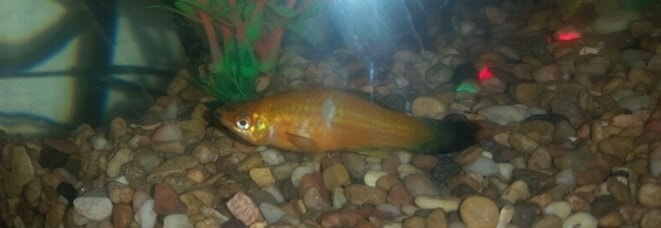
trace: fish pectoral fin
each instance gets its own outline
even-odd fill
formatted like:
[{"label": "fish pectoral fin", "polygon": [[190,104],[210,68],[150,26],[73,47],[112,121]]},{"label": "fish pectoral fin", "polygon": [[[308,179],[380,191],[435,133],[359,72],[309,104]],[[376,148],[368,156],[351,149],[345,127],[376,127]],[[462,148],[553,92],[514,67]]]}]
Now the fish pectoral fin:
[{"label": "fish pectoral fin", "polygon": [[318,144],[311,139],[310,138],[299,135],[293,134],[288,133],[288,135],[289,141],[301,150],[305,151],[314,152],[324,152],[319,146]]}]

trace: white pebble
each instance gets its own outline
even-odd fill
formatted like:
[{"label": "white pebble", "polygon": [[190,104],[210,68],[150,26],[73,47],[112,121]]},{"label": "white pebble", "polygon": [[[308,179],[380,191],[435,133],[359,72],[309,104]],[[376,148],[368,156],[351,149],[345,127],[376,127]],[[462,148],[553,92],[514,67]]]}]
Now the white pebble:
[{"label": "white pebble", "polygon": [[488,118],[492,122],[505,126],[510,122],[514,122],[521,121],[527,117],[528,115],[527,111],[527,107],[520,105],[497,105],[493,106],[489,106],[478,109],[478,114],[482,115]]},{"label": "white pebble", "polygon": [[156,225],[157,215],[153,210],[154,206],[155,203],[153,199],[150,199],[145,201],[134,216],[134,220],[140,224],[142,228],[150,228],[155,226]]},{"label": "white pebble", "polygon": [[563,224],[563,228],[597,228],[597,221],[595,217],[590,214],[586,212],[579,212],[570,216],[566,219],[564,220]]},{"label": "white pebble", "polygon": [[492,160],[488,158],[484,157],[479,157],[479,158],[474,161],[474,162],[464,166],[464,170],[469,172],[473,172],[481,175],[482,176],[488,176],[499,173],[499,166]]},{"label": "white pebble", "polygon": [[332,203],[334,208],[339,209],[343,207],[347,202],[347,200],[346,196],[342,187],[336,187],[332,189]]},{"label": "white pebble", "polygon": [[163,220],[163,228],[192,228],[194,227],[188,220],[187,216],[183,214],[170,214],[172,215],[167,215]]},{"label": "white pebble", "polygon": [[[290,179],[295,187],[298,187],[300,183],[301,178],[306,174],[311,173],[315,171],[314,167],[313,167],[309,165],[303,165],[305,166],[300,166],[294,169],[294,170],[291,175]],[[302,163],[305,164],[307,163]]]},{"label": "white pebble", "polygon": [[567,169],[560,172],[559,172],[555,175],[556,183],[557,184],[563,184],[569,186],[575,186],[576,182],[575,183],[575,178],[573,170],[569,169]]},{"label": "white pebble", "polygon": [[159,128],[155,130],[151,137],[153,141],[161,142],[172,141],[179,141],[183,140],[183,134],[181,128],[176,124],[166,124],[159,127]]},{"label": "white pebble", "polygon": [[364,176],[364,182],[367,186],[371,187],[375,187],[376,185],[377,180],[381,177],[387,175],[387,173],[380,171],[379,171],[370,170],[366,172]]},{"label": "white pebble", "polygon": [[565,201],[555,201],[557,202],[553,202],[548,205],[543,209],[543,213],[546,215],[556,215],[562,219],[564,219],[563,220],[567,218],[571,212],[571,207],[569,203]]},{"label": "white pebble", "polygon": [[266,221],[269,223],[274,223],[279,221],[285,214],[285,212],[280,208],[274,205],[267,203],[263,203],[259,205],[259,208]]},{"label": "white pebble", "polygon": [[105,147],[109,144],[107,144],[107,139],[100,137],[94,136],[90,139],[92,146],[92,148],[95,150],[103,150],[108,149]]},{"label": "white pebble", "polygon": [[415,197],[414,201],[415,205],[422,209],[429,209],[442,208],[446,213],[456,211],[461,203],[461,199],[454,197],[436,197],[425,195],[422,195]]},{"label": "white pebble", "polygon": [[412,157],[412,154],[407,152],[398,152],[397,155],[399,157],[401,165],[402,164],[407,164],[411,161]]},{"label": "white pebble", "polygon": [[99,222],[110,218],[112,212],[113,206],[111,200],[107,197],[80,197],[73,200],[74,208],[76,212],[85,217],[93,221]]},{"label": "white pebble", "polygon": [[272,148],[267,149],[259,152],[261,156],[263,161],[270,166],[273,166],[278,165],[284,162],[285,160],[284,156],[276,149]]},{"label": "white pebble", "polygon": [[504,180],[509,180],[511,179],[514,168],[514,167],[512,164],[508,163],[497,163],[500,176],[503,177]]},{"label": "white pebble", "polygon": [[400,164],[397,169],[399,176],[400,180],[402,180],[408,176],[412,174],[419,173],[420,171],[415,167],[409,164]]}]

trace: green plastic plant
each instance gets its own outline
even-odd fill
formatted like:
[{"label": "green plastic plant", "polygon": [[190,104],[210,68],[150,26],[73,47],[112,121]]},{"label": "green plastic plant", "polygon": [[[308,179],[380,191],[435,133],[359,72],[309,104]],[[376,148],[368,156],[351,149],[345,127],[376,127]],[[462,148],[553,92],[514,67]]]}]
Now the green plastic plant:
[{"label": "green plastic plant", "polygon": [[287,29],[305,37],[306,32],[302,22],[314,14],[321,6],[317,0],[288,0],[284,1],[272,0],[174,0],[174,8],[167,8],[202,24],[208,40],[211,57],[211,62],[206,69],[201,67],[200,74],[194,77],[193,82],[204,91],[222,102],[235,102],[256,97],[255,82],[258,76],[262,74],[268,74],[273,71],[277,63],[284,29]]}]

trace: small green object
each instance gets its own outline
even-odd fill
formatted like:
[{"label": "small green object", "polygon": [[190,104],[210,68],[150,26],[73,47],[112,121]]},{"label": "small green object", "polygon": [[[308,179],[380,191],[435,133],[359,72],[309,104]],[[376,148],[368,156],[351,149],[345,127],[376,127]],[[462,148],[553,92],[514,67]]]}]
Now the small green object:
[{"label": "small green object", "polygon": [[477,93],[478,89],[478,87],[475,83],[467,81],[464,81],[466,82],[462,82],[456,89],[456,92],[465,92],[474,94]]}]

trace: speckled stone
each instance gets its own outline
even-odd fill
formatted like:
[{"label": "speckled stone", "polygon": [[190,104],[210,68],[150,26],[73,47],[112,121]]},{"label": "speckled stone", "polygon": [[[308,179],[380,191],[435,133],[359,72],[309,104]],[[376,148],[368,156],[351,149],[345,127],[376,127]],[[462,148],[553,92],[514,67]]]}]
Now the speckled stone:
[{"label": "speckled stone", "polygon": [[261,213],[259,209],[249,197],[242,192],[237,192],[232,198],[227,201],[226,205],[229,210],[235,217],[241,221],[246,225],[250,225],[256,222],[259,222],[264,220]]},{"label": "speckled stone", "polygon": [[354,185],[356,184],[345,187],[345,193],[350,203],[354,205],[362,205],[368,203],[374,205],[378,205],[382,204],[386,202],[387,193],[383,190],[379,188],[373,188],[362,185]]},{"label": "speckled stone", "polygon": [[330,191],[336,187],[339,187],[350,183],[350,179],[349,174],[345,166],[340,163],[335,163],[324,170],[322,174],[323,182],[326,189]]}]

